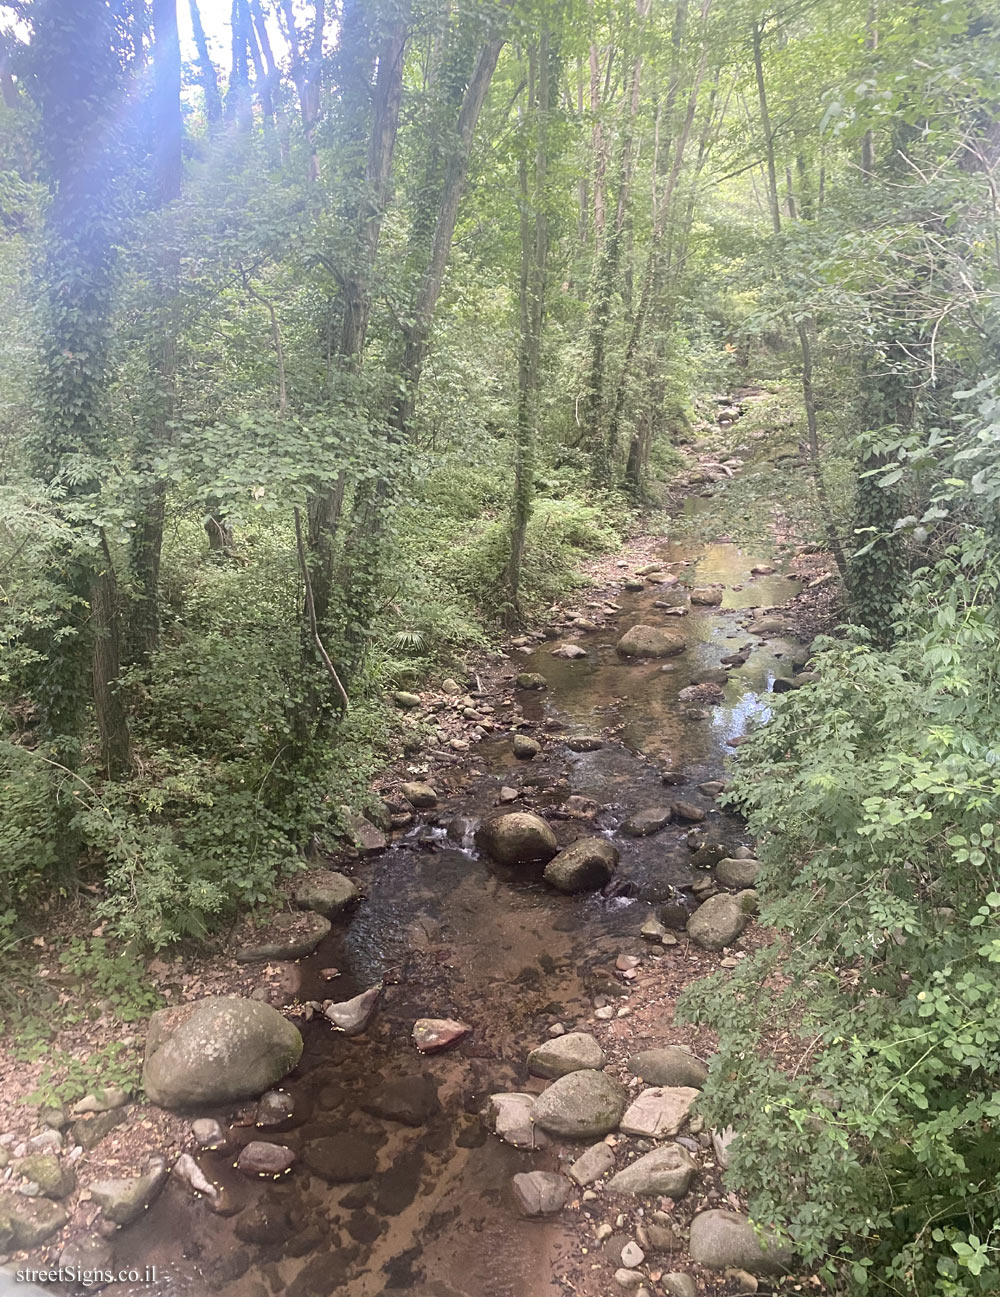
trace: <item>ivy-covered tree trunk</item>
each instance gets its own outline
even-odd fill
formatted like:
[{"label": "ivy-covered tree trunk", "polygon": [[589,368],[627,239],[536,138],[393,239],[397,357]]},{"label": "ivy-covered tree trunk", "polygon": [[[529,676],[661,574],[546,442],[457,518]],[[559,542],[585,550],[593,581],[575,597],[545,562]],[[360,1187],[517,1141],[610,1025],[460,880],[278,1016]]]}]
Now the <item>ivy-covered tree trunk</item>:
[{"label": "ivy-covered tree trunk", "polygon": [[[152,268],[156,299],[149,316],[151,325],[148,404],[136,456],[136,469],[145,483],[139,494],[130,559],[132,590],[127,647],[130,662],[143,662],[156,649],[159,639],[159,580],[165,511],[166,485],[155,469],[156,457],[170,442],[176,403],[176,321],[179,284],[179,255],[168,225],[161,223],[159,253]],[[154,210],[161,211],[181,196],[182,179],[181,59],[175,0],[153,0],[152,197]]]},{"label": "ivy-covered tree trunk", "polygon": [[62,492],[64,514],[76,538],[51,575],[62,591],[61,621],[46,647],[46,664],[37,688],[43,732],[66,765],[78,761],[90,700],[94,704],[103,770],[113,778],[130,766],[130,741],[125,707],[118,687],[121,623],[117,583],[101,518],[101,481],[107,461],[102,403],[106,392],[116,239],[118,230],[116,187],[120,153],[115,131],[123,97],[120,37],[111,8],[102,0],[81,0],[69,7],[56,0],[44,0],[34,13],[33,90],[40,117],[39,144],[45,158],[50,197],[45,226],[45,252],[41,286],[46,307],[39,376],[42,431],[35,454],[42,478]]}]

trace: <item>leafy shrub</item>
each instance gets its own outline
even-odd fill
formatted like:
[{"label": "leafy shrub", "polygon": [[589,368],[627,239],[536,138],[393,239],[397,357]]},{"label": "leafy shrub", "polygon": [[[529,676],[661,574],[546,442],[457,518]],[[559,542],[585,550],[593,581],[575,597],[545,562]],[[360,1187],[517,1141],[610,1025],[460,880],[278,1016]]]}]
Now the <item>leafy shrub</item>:
[{"label": "leafy shrub", "polygon": [[939,1297],[965,1297],[997,1291],[1000,1278],[1000,792],[998,667],[1000,564],[979,535],[971,535],[936,567],[916,572],[895,649],[876,653],[859,633],[845,644],[827,643],[816,657],[820,681],[776,701],[774,716],[742,750],[731,800],[745,812],[765,863],[763,921],[779,930],[777,942],[746,961],[724,986],[714,977],[688,993],[683,1008],[720,1032],[720,1057],[705,1092],[709,1119],[740,1132],[732,1148],[732,1182],[747,1186],[756,1218],[784,1223],[801,1253],[835,1283]]}]

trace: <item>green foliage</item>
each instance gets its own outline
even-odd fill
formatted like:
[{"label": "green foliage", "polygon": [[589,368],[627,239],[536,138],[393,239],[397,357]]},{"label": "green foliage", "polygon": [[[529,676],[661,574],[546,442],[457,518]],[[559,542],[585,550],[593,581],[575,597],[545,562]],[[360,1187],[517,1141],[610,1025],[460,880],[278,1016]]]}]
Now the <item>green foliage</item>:
[{"label": "green foliage", "polygon": [[49,1051],[44,1064],[38,1086],[27,1096],[26,1102],[41,1107],[72,1104],[87,1094],[97,1092],[105,1088],[122,1088],[128,1093],[137,1090],[141,1069],[141,1059],[137,1050],[118,1041],[113,1041],[83,1058],[64,1050]]},{"label": "green foliage", "polygon": [[[731,1178],[749,1189],[756,1217],[783,1223],[804,1257],[846,1286],[958,1297],[995,1291],[1000,1278],[1000,1194],[995,1170],[1000,1142],[1000,857],[997,852],[1000,786],[996,765],[1000,560],[981,534],[970,534],[935,566],[915,573],[892,651],[876,651],[859,634],[845,644],[826,643],[815,659],[821,680],[776,702],[773,718],[741,752],[732,802],[744,811],[764,859],[762,920],[778,928],[778,941],[746,962],[726,985],[698,984],[684,1008],[720,1032],[720,1059],[705,1094],[709,1119],[737,1127]],[[770,1041],[791,1025],[794,1043],[781,1049],[789,1064],[768,1058]]]}]

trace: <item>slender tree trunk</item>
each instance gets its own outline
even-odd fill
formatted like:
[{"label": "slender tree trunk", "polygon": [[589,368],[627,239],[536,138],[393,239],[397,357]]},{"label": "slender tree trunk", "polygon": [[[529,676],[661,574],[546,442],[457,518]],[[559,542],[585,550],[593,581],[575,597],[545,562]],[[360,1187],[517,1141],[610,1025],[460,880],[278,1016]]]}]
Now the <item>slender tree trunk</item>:
[{"label": "slender tree trunk", "polygon": [[797,323],[802,359],[802,388],[807,420],[807,434],[814,479],[829,545],[842,579],[846,580],[848,568],[845,554],[834,523],[832,509],[823,473],[813,382],[813,366],[810,333],[811,321],[804,320]]},{"label": "slender tree trunk", "polygon": [[316,182],[319,178],[319,162],[315,139],[315,127],[319,113],[319,94],[326,12],[324,0],[315,0],[313,30],[309,45],[304,49],[295,16],[292,0],[281,0],[281,9],[291,56],[291,75],[298,94],[301,119],[308,152],[310,178]]},{"label": "slender tree trunk", "polygon": [[781,233],[781,219],[778,192],[773,132],[770,119],[762,61],[762,36],[763,22],[755,22],[752,29],[753,39],[753,58],[758,95],[760,118],[766,153],[767,189],[769,207],[774,233]]},{"label": "slender tree trunk", "polygon": [[[152,161],[154,210],[161,210],[180,197],[182,178],[181,61],[175,0],[153,0],[153,87],[154,155]],[[137,456],[139,474],[152,478],[154,460],[171,439],[176,403],[176,315],[180,272],[179,255],[169,238],[161,249],[157,272],[159,301],[150,356],[151,406]],[[167,487],[162,479],[149,481],[137,503],[136,525],[129,553],[133,587],[127,639],[128,661],[144,662],[159,643],[159,580]]]},{"label": "slender tree trunk", "polygon": [[547,125],[552,93],[549,33],[543,30],[536,53],[530,55],[528,112],[535,133],[534,180],[529,188],[527,160],[522,153],[519,165],[521,260],[519,292],[519,341],[515,476],[512,505],[510,548],[504,576],[506,619],[511,628],[521,621],[520,584],[526,533],[532,503],[540,355],[544,308],[546,266],[548,253],[547,190]]},{"label": "slender tree trunk", "polygon": [[199,79],[204,94],[206,117],[210,129],[215,127],[222,121],[222,104],[219,91],[217,74],[210,55],[199,8],[198,0],[189,0],[189,6],[194,40],[198,58]]}]

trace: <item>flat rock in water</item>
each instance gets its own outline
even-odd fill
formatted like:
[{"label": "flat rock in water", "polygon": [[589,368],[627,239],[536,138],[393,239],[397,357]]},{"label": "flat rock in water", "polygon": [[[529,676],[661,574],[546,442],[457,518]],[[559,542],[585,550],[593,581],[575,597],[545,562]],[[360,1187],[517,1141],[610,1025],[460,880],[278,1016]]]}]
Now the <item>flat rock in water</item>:
[{"label": "flat rock in water", "polygon": [[266,1141],[251,1141],[241,1151],[237,1159],[236,1166],[241,1173],[249,1177],[275,1177],[285,1174],[294,1164],[296,1157],[295,1153],[287,1147]]},{"label": "flat rock in water", "polygon": [[363,815],[351,813],[344,807],[344,819],[352,839],[353,846],[360,852],[364,854],[373,854],[384,850],[388,844],[384,832]]},{"label": "flat rock in water", "polygon": [[523,672],[518,674],[516,681],[517,687],[521,689],[540,690],[545,690],[548,686],[548,681],[542,674],[535,672]]},{"label": "flat rock in water", "polygon": [[716,606],[721,605],[723,598],[723,590],[709,587],[693,588],[690,593],[691,604],[705,606]]},{"label": "flat rock in water", "polygon": [[564,741],[568,749],[575,752],[590,752],[598,750],[606,746],[602,737],[585,735],[583,736],[570,736]]},{"label": "flat rock in water", "polygon": [[120,1226],[129,1225],[141,1215],[160,1192],[167,1179],[167,1166],[163,1158],[156,1158],[151,1164],[146,1173],[138,1177],[103,1180],[90,1185],[91,1198],[101,1209],[104,1218]]},{"label": "flat rock in water", "polygon": [[606,838],[584,838],[578,840],[555,856],[546,866],[543,876],[546,882],[563,892],[570,893],[599,889],[605,886],[610,879],[618,863],[619,852]]},{"label": "flat rock in water", "polygon": [[616,651],[620,657],[636,657],[659,658],[668,657],[682,652],[686,646],[685,640],[658,627],[640,624],[631,628],[624,633],[616,645]]},{"label": "flat rock in water", "polygon": [[704,1063],[683,1047],[673,1045],[641,1051],[628,1059],[629,1070],[652,1086],[701,1088],[707,1079],[709,1069]]},{"label": "flat rock in water", "polygon": [[414,1127],[422,1126],[442,1111],[436,1083],[431,1076],[415,1074],[386,1081],[373,1092],[361,1105],[364,1111],[376,1116]]},{"label": "flat rock in water", "polygon": [[683,1125],[698,1094],[698,1090],[689,1086],[661,1087],[647,1088],[631,1103],[621,1120],[620,1128],[623,1133],[657,1139],[676,1135]]},{"label": "flat rock in water", "polygon": [[661,830],[669,824],[673,816],[673,811],[671,807],[654,807],[637,811],[620,826],[620,831],[628,836],[639,837],[648,836]]},{"label": "flat rock in water", "polygon": [[447,1048],[465,1038],[472,1030],[471,1026],[458,1020],[425,1018],[417,1021],[413,1026],[412,1037],[418,1050],[422,1053],[438,1052]]},{"label": "flat rock in water", "polygon": [[531,1074],[551,1079],[555,1079],[573,1072],[588,1069],[600,1070],[605,1064],[605,1056],[597,1040],[587,1032],[572,1032],[547,1041],[530,1052],[528,1056],[528,1069]]},{"label": "flat rock in water", "polygon": [[533,1113],[535,1123],[550,1134],[571,1139],[598,1138],[616,1129],[624,1112],[627,1099],[626,1091],[617,1080],[600,1071],[584,1070],[567,1074],[553,1082],[536,1100]]},{"label": "flat rock in water", "polygon": [[505,1142],[519,1148],[540,1148],[549,1142],[541,1130],[536,1130],[533,1124],[533,1110],[537,1095],[514,1092],[510,1093],[497,1093],[490,1096],[486,1106],[486,1121],[495,1134]]},{"label": "flat rock in water", "polygon": [[366,1029],[375,1011],[382,992],[381,986],[377,985],[346,1001],[331,1004],[324,1009],[324,1014],[333,1025],[348,1036],[359,1035]]},{"label": "flat rock in water", "polygon": [[581,1187],[591,1184],[614,1168],[615,1158],[613,1149],[603,1141],[593,1145],[571,1164],[568,1171],[569,1176]]},{"label": "flat rock in water", "polygon": [[376,1159],[374,1149],[359,1136],[349,1133],[341,1133],[335,1135],[322,1137],[307,1144],[303,1151],[303,1161],[310,1171],[327,1182],[336,1184],[358,1182],[369,1179],[375,1173]]},{"label": "flat rock in water", "polygon": [[177,1007],[157,1011],[150,1019],[142,1081],[147,1096],[158,1105],[169,1108],[208,1106],[260,1095],[287,1074],[298,1063],[304,1043],[296,1027],[268,1004],[239,997],[209,997]]},{"label": "flat rock in water", "polygon": [[724,886],[736,890],[741,890],[754,887],[758,879],[760,871],[760,862],[753,859],[739,859],[728,857],[721,860],[715,868],[715,875],[718,882]]},{"label": "flat rock in water", "polygon": [[578,644],[570,642],[564,642],[556,645],[551,651],[550,656],[571,660],[583,658],[587,656],[587,650]]},{"label": "flat rock in water", "polygon": [[706,819],[706,812],[692,803],[685,801],[676,801],[672,806],[673,815],[676,820],[689,823],[700,823]]},{"label": "flat rock in water", "polygon": [[361,895],[355,883],[342,873],[331,871],[327,874],[318,875],[297,885],[294,894],[295,904],[301,909],[314,911],[328,918],[338,915],[356,902]]},{"label": "flat rock in water", "polygon": [[542,751],[541,744],[535,739],[522,735],[516,735],[513,740],[513,753],[518,759],[527,760],[532,759]]},{"label": "flat rock in water", "polygon": [[436,806],[438,800],[436,791],[432,786],[424,782],[413,781],[402,784],[400,790],[403,796],[415,809],[430,809]]},{"label": "flat rock in water", "polygon": [[737,897],[730,894],[718,894],[707,899],[696,909],[687,922],[687,932],[691,939],[704,949],[717,951],[732,944],[741,934],[747,925],[748,917]]},{"label": "flat rock in water", "polygon": [[515,1175],[512,1179],[512,1190],[520,1210],[525,1216],[532,1217],[553,1215],[563,1208],[571,1195],[572,1187],[564,1177],[553,1172],[534,1171]]},{"label": "flat rock in water", "polygon": [[765,1235],[763,1244],[747,1215],[730,1210],[714,1209],[696,1214],[690,1226],[689,1250],[693,1260],[709,1268],[719,1270],[730,1268],[743,1269],[754,1275],[780,1275],[788,1272],[792,1263],[792,1253],[772,1235]]},{"label": "flat rock in water", "polygon": [[264,1094],[258,1103],[255,1115],[255,1125],[259,1127],[274,1127],[286,1124],[293,1118],[295,1109],[292,1097],[287,1091],[279,1090],[271,1090]]},{"label": "flat rock in water", "polygon": [[677,1144],[671,1143],[644,1155],[617,1173],[609,1182],[607,1187],[609,1192],[645,1196],[664,1196],[678,1199],[686,1194],[698,1169],[697,1164],[688,1151]]},{"label": "flat rock in water", "polygon": [[244,963],[274,960],[294,960],[309,955],[331,931],[331,924],[326,917],[311,910],[304,910],[298,913],[278,914],[258,937],[236,950],[235,959]]},{"label": "flat rock in water", "polygon": [[557,841],[551,828],[540,816],[527,812],[508,812],[493,818],[482,825],[476,835],[476,844],[496,862],[506,865],[515,865],[549,861],[558,851]]}]

